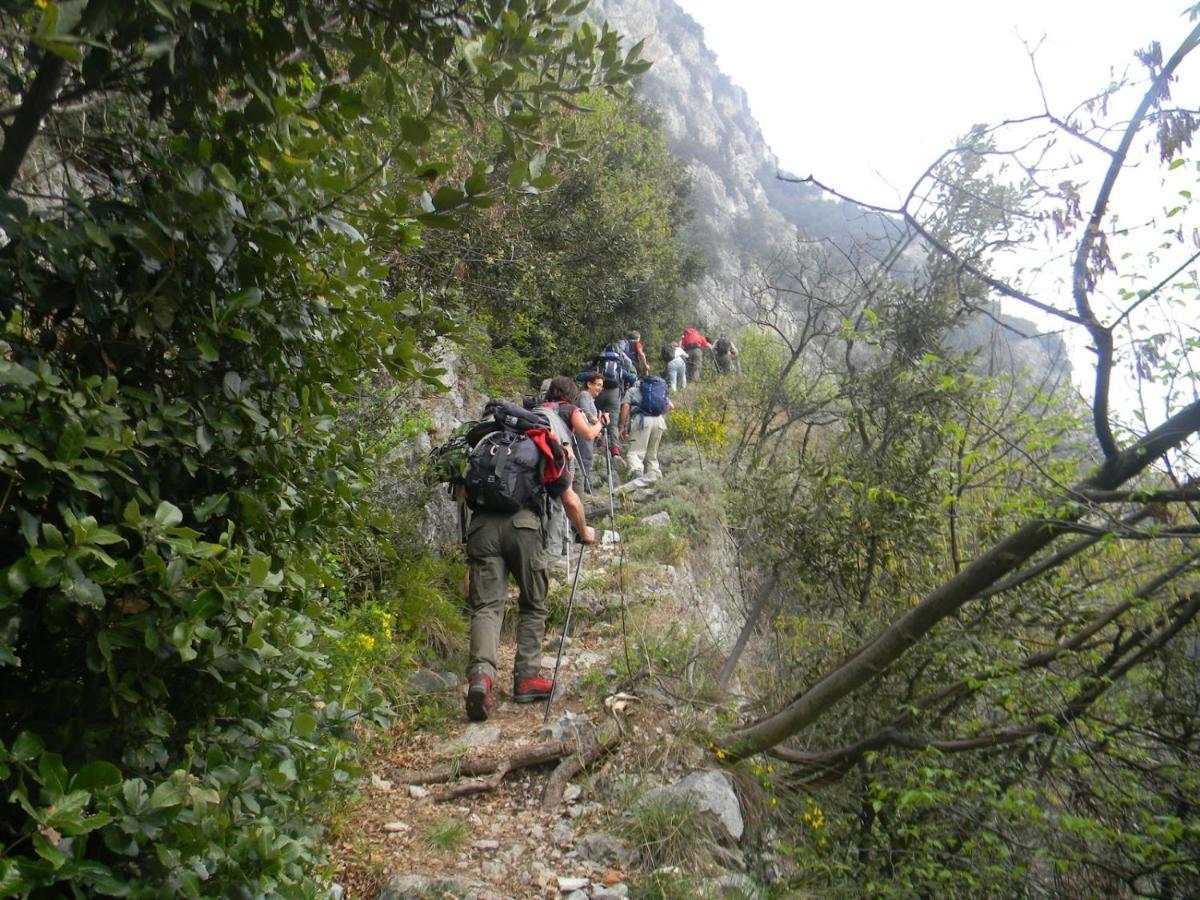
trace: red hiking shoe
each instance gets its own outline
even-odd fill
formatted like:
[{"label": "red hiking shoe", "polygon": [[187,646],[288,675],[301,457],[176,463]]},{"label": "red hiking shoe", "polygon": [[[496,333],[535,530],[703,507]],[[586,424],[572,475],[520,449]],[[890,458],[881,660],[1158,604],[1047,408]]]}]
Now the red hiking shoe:
[{"label": "red hiking shoe", "polygon": [[620,447],[615,444],[610,444],[610,452],[611,456],[618,457],[621,455]]},{"label": "red hiking shoe", "polygon": [[513,698],[516,703],[530,703],[550,698],[553,686],[551,681],[539,675],[521,677],[514,677],[514,694]]},{"label": "red hiking shoe", "polygon": [[472,721],[486,721],[493,707],[492,678],[483,674],[470,675],[468,691],[466,697],[466,716]]}]

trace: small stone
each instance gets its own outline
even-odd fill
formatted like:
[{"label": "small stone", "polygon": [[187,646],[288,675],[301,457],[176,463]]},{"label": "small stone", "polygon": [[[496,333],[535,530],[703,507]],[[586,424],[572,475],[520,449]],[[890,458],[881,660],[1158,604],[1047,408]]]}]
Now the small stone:
[{"label": "small stone", "polygon": [[621,872],[615,869],[609,869],[604,874],[602,878],[602,883],[606,886],[612,886],[617,884],[622,881],[623,876]]},{"label": "small stone", "polygon": [[607,530],[603,530],[601,537],[601,544],[609,546],[620,543],[621,539],[619,532]]},{"label": "small stone", "polygon": [[565,802],[572,803],[580,797],[582,793],[582,789],[579,785],[573,784],[569,784],[565,787],[563,798]]},{"label": "small stone", "polygon": [[[542,656],[540,666],[545,669],[553,671],[556,661],[556,656]],[[568,661],[564,658],[563,662],[564,664]]]},{"label": "small stone", "polygon": [[508,874],[508,869],[501,863],[496,861],[486,860],[480,866],[480,872],[483,877],[489,881],[494,882],[498,882],[507,878]]},{"label": "small stone", "polygon": [[650,527],[657,528],[663,528],[668,527],[671,523],[671,517],[666,509],[652,515],[644,517],[639,520],[639,524]]},{"label": "small stone", "polygon": [[552,838],[555,844],[560,847],[571,845],[574,841],[575,835],[574,829],[568,820],[559,818],[553,827]]},{"label": "small stone", "polygon": [[589,900],[589,895],[585,890],[579,889],[567,894],[565,900]]},{"label": "small stone", "polygon": [[333,882],[330,886],[330,900],[342,900],[345,896],[345,888],[337,882]]},{"label": "small stone", "polygon": [[628,886],[623,883],[618,882],[611,885],[598,889],[591,894],[591,900],[621,900],[628,896],[629,890]]},{"label": "small stone", "polygon": [[394,786],[392,782],[382,778],[376,774],[372,773],[371,778],[371,784],[373,788],[384,792],[391,791]]},{"label": "small stone", "polygon": [[402,821],[394,821],[385,824],[382,826],[382,830],[387,833],[403,833],[411,830],[411,826],[409,824]]},{"label": "small stone", "polygon": [[568,807],[567,812],[568,816],[573,819],[577,818],[583,814],[584,810],[583,806],[579,804],[573,804]]},{"label": "small stone", "polygon": [[588,879],[577,877],[560,877],[556,878],[558,886],[561,892],[565,894],[586,889],[590,883]]},{"label": "small stone", "polygon": [[453,690],[459,688],[460,680],[458,673],[448,672],[441,672],[437,673],[444,683],[446,684],[447,690]]},{"label": "small stone", "polygon": [[430,794],[430,790],[419,785],[409,785],[408,791],[410,798],[417,800],[426,799]]},{"label": "small stone", "polygon": [[407,675],[406,682],[409,689],[414,693],[435,693],[447,691],[451,686],[437,673],[430,670],[419,669]]},{"label": "small stone", "polygon": [[486,839],[475,841],[472,845],[474,849],[482,851],[491,851],[499,849],[499,842],[495,840]]},{"label": "small stone", "polygon": [[548,634],[544,642],[544,648],[557,650],[561,639],[563,648],[569,648],[573,643],[573,638],[569,635],[564,638],[558,635],[552,635]]}]

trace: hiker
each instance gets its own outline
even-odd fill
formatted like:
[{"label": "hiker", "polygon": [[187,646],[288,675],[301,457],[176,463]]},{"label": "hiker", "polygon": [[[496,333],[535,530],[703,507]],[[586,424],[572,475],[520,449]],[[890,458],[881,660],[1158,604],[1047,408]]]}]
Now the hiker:
[{"label": "hiker", "polygon": [[736,370],[740,375],[740,364],[738,360],[738,349],[725,333],[721,333],[714,345],[714,360],[719,373],[726,375]]},{"label": "hiker", "polygon": [[631,329],[627,334],[626,338],[618,342],[618,346],[625,355],[635,364],[636,370],[640,375],[650,375],[650,368],[641,339],[640,332]]},{"label": "hiker", "polygon": [[[514,575],[519,589],[513,700],[519,704],[549,699],[553,684],[540,675],[542,644],[547,616],[548,570],[545,543],[545,509],[560,505],[582,543],[595,543],[595,532],[587,525],[582,502],[573,489],[569,465],[570,436],[562,420],[545,408],[529,411],[508,403],[501,408],[520,423],[528,443],[537,444],[538,462],[531,467],[518,466],[519,448],[501,442],[489,447],[482,440],[471,453],[463,494],[473,513],[466,529],[466,547],[469,570],[470,641],[466,714],[473,721],[486,721],[492,709],[500,632],[508,593],[508,576]],[[488,509],[489,493],[481,485],[505,480],[498,468],[479,472],[497,457],[508,463],[506,473],[520,481],[512,495],[527,494],[526,502],[514,513]],[[538,425],[525,432],[526,417]]]},{"label": "hiker", "polygon": [[658,376],[645,376],[626,393],[621,409],[620,430],[623,439],[629,435],[633,436],[627,452],[628,474],[631,479],[641,477],[644,472],[662,475],[658,460],[658,449],[661,438],[667,427],[665,414],[674,408],[668,397],[668,388],[666,382]]},{"label": "hiker", "polygon": [[689,359],[688,370],[688,377],[693,380],[698,380],[703,366],[704,351],[711,348],[710,342],[695,327],[688,327],[682,333],[680,342]]},{"label": "hiker", "polygon": [[610,454],[615,457],[620,455],[620,441],[617,426],[622,395],[627,384],[636,381],[633,362],[627,355],[622,352],[616,343],[609,343],[593,362],[593,367],[602,374],[603,382],[603,391],[594,399],[599,412],[607,414],[609,419],[606,429]]},{"label": "hiker", "polygon": [[[590,468],[594,443],[603,428],[603,418],[600,414],[589,418],[581,401],[584,396],[575,380],[567,376],[556,376],[550,380],[546,390],[544,406],[555,411],[570,430],[572,436],[571,445],[576,451],[578,466],[584,473],[583,488],[590,493]],[[592,395],[586,395],[591,403],[591,409],[596,410]],[[598,373],[590,373],[596,375],[602,388],[603,380]],[[585,446],[587,462],[586,468],[583,462]]]},{"label": "hiker", "polygon": [[[609,424],[609,415],[598,410],[595,400],[604,389],[603,377],[599,371],[590,370],[582,374],[583,388],[579,393],[576,403],[586,416],[590,424],[598,425],[596,436]],[[586,441],[580,440],[579,445],[580,462],[584,473],[584,486],[587,491],[591,490],[591,474],[595,446],[594,441]]]},{"label": "hiker", "polygon": [[673,393],[678,389],[686,389],[688,382],[687,369],[688,355],[681,346],[679,341],[675,340],[669,343],[664,349],[663,354],[667,359],[667,379],[669,383],[669,389]]}]

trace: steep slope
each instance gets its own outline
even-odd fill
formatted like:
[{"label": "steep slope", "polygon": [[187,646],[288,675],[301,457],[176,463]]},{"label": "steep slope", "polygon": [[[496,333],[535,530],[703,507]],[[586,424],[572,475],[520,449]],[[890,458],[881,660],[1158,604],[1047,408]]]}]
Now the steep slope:
[{"label": "steep slope", "polygon": [[[692,288],[695,307],[701,320],[710,323],[735,321],[745,303],[741,284],[758,263],[793,245],[798,238],[830,241],[844,248],[864,248],[877,257],[885,255],[884,245],[901,235],[898,222],[827,195],[815,187],[780,180],[778,163],[751,111],[748,95],[720,70],[714,53],[706,45],[702,27],[673,0],[599,0],[597,10],[632,42],[644,41],[643,56],[655,64],[642,78],[640,91],[660,109],[664,128],[673,151],[688,162],[693,179],[693,217],[689,238],[708,262],[707,274]],[[996,346],[1003,347],[998,356],[1014,369],[1026,367],[1037,377],[1069,365],[1061,338],[1022,338],[1037,331],[1029,322],[1015,331],[992,319],[981,317],[968,322],[948,341],[954,348],[983,350],[994,360]]]}]

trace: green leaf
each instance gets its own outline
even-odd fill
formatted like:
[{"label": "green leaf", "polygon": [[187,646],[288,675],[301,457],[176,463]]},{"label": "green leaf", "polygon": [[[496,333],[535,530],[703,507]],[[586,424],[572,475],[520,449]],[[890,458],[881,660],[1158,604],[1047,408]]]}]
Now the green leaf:
[{"label": "green leaf", "polygon": [[224,189],[231,192],[236,192],[237,188],[237,181],[227,167],[218,162],[213,164],[211,168],[211,173],[215,182]]},{"label": "green leaf", "polygon": [[424,145],[430,138],[431,134],[427,125],[419,119],[405,116],[400,119],[400,127],[403,138],[408,142],[417,145]]},{"label": "green leaf", "polygon": [[71,589],[79,602],[91,608],[100,609],[104,607],[106,600],[103,590],[95,581],[89,578],[84,578],[71,581]]},{"label": "green leaf", "polygon": [[10,753],[13,759],[19,761],[28,761],[39,755],[44,750],[44,745],[40,737],[28,730],[20,733],[12,745]]},{"label": "green leaf", "polygon": [[156,786],[150,796],[150,807],[154,809],[161,809],[181,805],[189,799],[186,780],[179,772],[172,777]]},{"label": "green leaf", "polygon": [[50,863],[55,870],[61,868],[67,861],[66,855],[59,849],[57,845],[40,832],[33,834],[32,841],[33,847],[38,856]]},{"label": "green leaf", "polygon": [[57,795],[66,794],[68,787],[69,775],[60,755],[56,753],[45,752],[39,757],[38,770],[41,783],[48,790]]},{"label": "green leaf", "polygon": [[181,510],[169,501],[163,500],[157,507],[154,518],[157,524],[165,528],[178,526],[183,520],[183,516]]},{"label": "green leaf", "polygon": [[270,559],[265,556],[258,555],[251,558],[249,567],[251,583],[256,587],[261,586],[265,583],[270,572]]},{"label": "green leaf", "polygon": [[293,727],[297,735],[306,739],[311,737],[317,728],[318,722],[317,718],[307,711],[301,711],[294,716],[293,721]]},{"label": "green leaf", "polygon": [[31,886],[22,878],[16,860],[6,858],[0,860],[0,897],[8,897],[26,893]]},{"label": "green leaf", "polygon": [[48,547],[58,550],[64,550],[66,547],[65,539],[61,531],[52,523],[42,522],[42,533]]},{"label": "green leaf", "polygon": [[432,199],[435,209],[442,211],[455,208],[461,204],[465,199],[465,195],[462,191],[449,187],[442,187],[433,195]]},{"label": "green leaf", "polygon": [[27,544],[31,547],[37,546],[39,541],[38,519],[24,509],[18,508],[18,516],[20,523],[20,530]]},{"label": "green leaf", "polygon": [[112,763],[102,760],[96,760],[82,766],[71,780],[70,786],[72,790],[92,790],[96,788],[114,786],[121,783],[122,777],[119,769]]},{"label": "green leaf", "polygon": [[9,384],[21,387],[30,387],[37,384],[39,380],[36,374],[16,363],[0,357],[0,384]]}]

